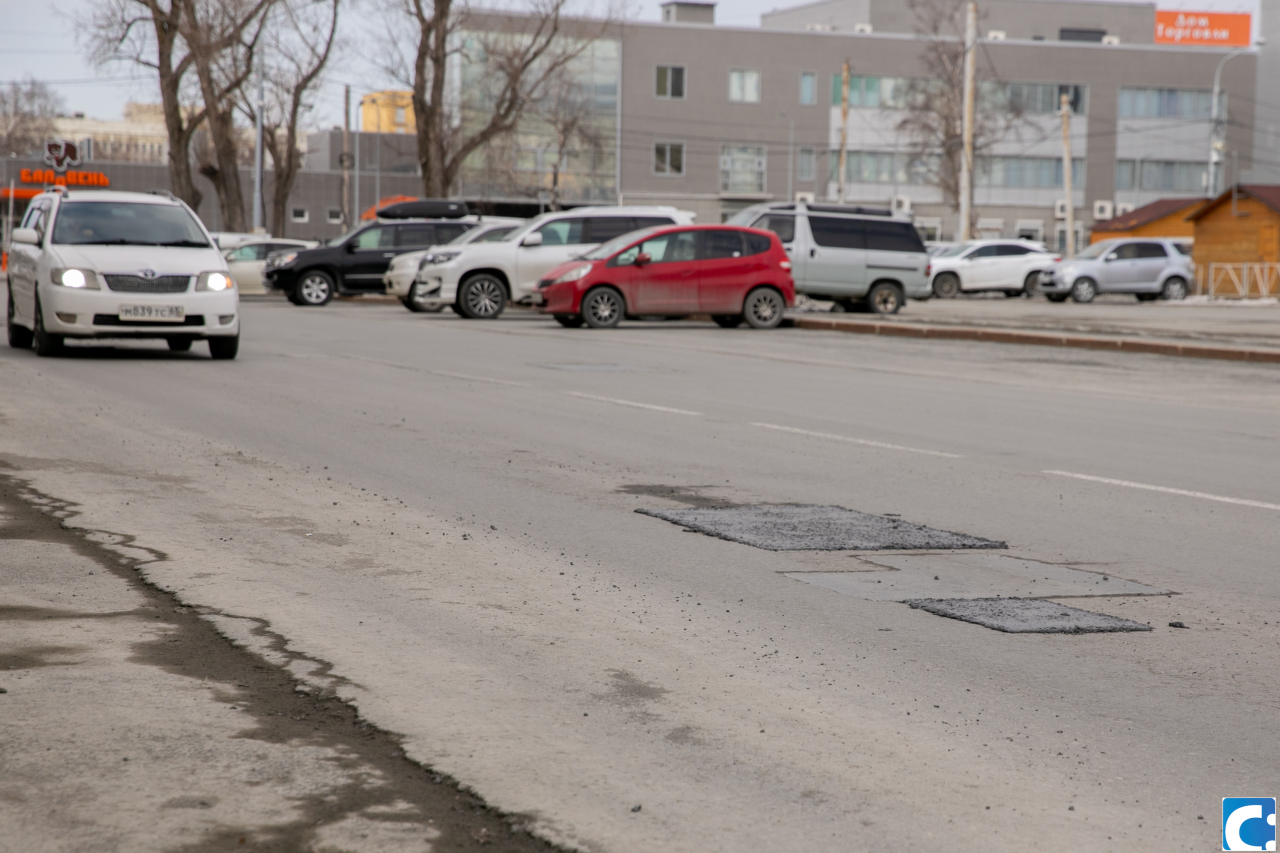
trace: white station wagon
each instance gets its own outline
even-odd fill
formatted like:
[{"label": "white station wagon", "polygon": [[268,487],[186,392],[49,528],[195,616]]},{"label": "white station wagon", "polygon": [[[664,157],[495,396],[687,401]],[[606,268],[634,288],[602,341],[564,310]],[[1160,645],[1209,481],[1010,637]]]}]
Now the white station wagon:
[{"label": "white station wagon", "polygon": [[9,344],[20,349],[34,345],[39,356],[57,355],[67,338],[162,338],[173,351],[187,351],[196,339],[207,339],[213,359],[235,359],[239,341],[238,292],[223,255],[190,207],[168,194],[59,190],[35,196],[11,239],[7,317]]}]

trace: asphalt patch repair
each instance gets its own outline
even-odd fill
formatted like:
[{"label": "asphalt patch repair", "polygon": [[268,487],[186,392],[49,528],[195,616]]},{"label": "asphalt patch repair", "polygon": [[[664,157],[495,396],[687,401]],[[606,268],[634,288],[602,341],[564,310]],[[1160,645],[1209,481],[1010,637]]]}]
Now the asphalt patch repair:
[{"label": "asphalt patch repair", "polygon": [[702,534],[772,551],[814,550],[837,551],[1005,549],[1007,543],[922,526],[891,517],[869,514],[831,505],[763,504],[679,509],[637,509],[636,512],[665,520]]},{"label": "asphalt patch repair", "polygon": [[1071,607],[1040,599],[1004,598],[984,598],[980,599],[914,599],[903,602],[910,606],[936,615],[976,624],[999,631],[1010,633],[1061,633],[1072,634],[1153,631],[1150,626],[1130,620]]}]

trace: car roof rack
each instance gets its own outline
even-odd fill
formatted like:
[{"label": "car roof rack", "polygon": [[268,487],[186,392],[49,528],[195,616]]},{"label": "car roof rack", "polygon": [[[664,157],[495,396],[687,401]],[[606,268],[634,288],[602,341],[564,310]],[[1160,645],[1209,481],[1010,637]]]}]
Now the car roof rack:
[{"label": "car roof rack", "polygon": [[887,208],[878,208],[853,205],[822,205],[806,204],[807,210],[823,213],[839,213],[869,215],[893,218],[893,212]]},{"label": "car roof rack", "polygon": [[470,214],[467,203],[459,200],[433,199],[419,199],[412,201],[406,201],[392,204],[377,210],[375,215],[380,219],[453,219],[465,217]]}]

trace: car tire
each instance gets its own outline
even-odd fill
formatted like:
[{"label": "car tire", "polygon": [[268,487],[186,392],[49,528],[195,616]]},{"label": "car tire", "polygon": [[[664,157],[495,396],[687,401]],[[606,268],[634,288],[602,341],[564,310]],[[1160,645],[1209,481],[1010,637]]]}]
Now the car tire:
[{"label": "car tire", "polygon": [[590,290],[581,300],[581,318],[589,327],[600,329],[616,327],[625,314],[625,302],[621,293],[611,287],[597,287]]},{"label": "car tire", "polygon": [[1035,271],[1028,274],[1024,280],[1022,293],[1028,296],[1034,296],[1040,294],[1040,272]]},{"label": "car tire", "polygon": [[786,308],[786,303],[781,293],[772,287],[761,286],[750,291],[744,300],[742,315],[748,325],[756,329],[774,329],[782,322]]},{"label": "car tire", "polygon": [[1184,279],[1175,276],[1166,280],[1160,294],[1161,298],[1167,301],[1181,301],[1187,296],[1187,284]]},{"label": "car tire", "polygon": [[211,358],[215,360],[230,360],[235,359],[238,353],[239,334],[232,336],[221,336],[208,338],[209,349]]},{"label": "car tire", "polygon": [[940,273],[934,279],[932,288],[934,296],[944,299],[949,299],[958,297],[961,292],[961,285],[959,277],[953,273]]},{"label": "car tire", "polygon": [[1046,294],[1046,298],[1053,303],[1064,303],[1068,297],[1068,294]]},{"label": "car tire", "polygon": [[187,352],[191,349],[193,342],[192,338],[184,336],[174,336],[166,339],[170,351],[175,352]]},{"label": "car tire", "polygon": [[1097,287],[1095,282],[1091,278],[1083,277],[1074,281],[1070,294],[1072,300],[1078,303],[1089,303],[1097,296]]},{"label": "car tire", "polygon": [[417,281],[410,284],[408,295],[401,300],[407,309],[416,313],[438,313],[443,310],[443,305],[432,307],[423,306],[417,299],[417,295],[419,284]]},{"label": "car tire", "polygon": [[867,305],[873,313],[883,315],[890,315],[898,313],[904,302],[902,294],[898,288],[891,284],[881,283],[873,286],[868,292],[866,300]]},{"label": "car tire", "polygon": [[556,322],[566,328],[579,328],[583,325],[584,321],[581,316],[570,314],[555,314],[553,316]]},{"label": "car tire", "polygon": [[746,318],[742,315],[712,315],[711,318],[716,325],[723,328],[735,328],[741,325]]},{"label": "car tire", "polygon": [[10,347],[20,349],[27,349],[32,346],[33,338],[33,331],[15,322],[15,309],[11,293],[7,299],[7,324],[8,342]]},{"label": "car tire", "polygon": [[504,312],[508,294],[502,281],[493,275],[481,273],[467,278],[459,287],[457,301],[463,316],[469,319],[496,319]]},{"label": "car tire", "polygon": [[449,307],[452,312],[461,317],[466,317],[462,309],[458,303],[455,302],[449,305]]},{"label": "car tire", "polygon": [[336,293],[336,286],[333,279],[329,274],[319,270],[309,270],[300,275],[294,291],[294,301],[297,305],[315,307],[322,306],[331,301]]},{"label": "car tire", "polygon": [[62,352],[64,340],[62,336],[47,332],[44,326],[41,304],[37,296],[35,307],[35,329],[33,333],[33,344],[37,355],[43,357],[57,356]]}]

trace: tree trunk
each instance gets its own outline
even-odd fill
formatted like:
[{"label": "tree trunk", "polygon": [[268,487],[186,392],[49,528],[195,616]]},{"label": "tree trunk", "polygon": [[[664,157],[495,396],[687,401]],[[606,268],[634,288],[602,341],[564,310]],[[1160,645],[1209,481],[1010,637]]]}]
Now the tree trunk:
[{"label": "tree trunk", "polygon": [[451,182],[444,169],[448,148],[446,135],[448,118],[445,113],[444,97],[448,56],[448,39],[453,0],[435,0],[430,18],[422,13],[420,6],[416,7],[420,34],[415,60],[412,100],[417,128],[418,159],[422,174],[423,193],[426,198],[446,198]]},{"label": "tree trunk", "polygon": [[157,68],[163,112],[168,138],[168,168],[172,193],[195,210],[200,206],[204,196],[195,188],[190,161],[190,144],[194,127],[200,120],[199,114],[184,118],[180,98],[181,78],[189,66],[189,57],[183,57],[176,69],[173,62],[173,52],[179,29],[180,8],[176,2],[167,11],[160,8],[158,3],[149,4],[157,41]]},{"label": "tree trunk", "polygon": [[[248,228],[239,172],[234,124],[229,110],[209,110],[207,121],[216,161],[214,168],[206,167],[201,170],[214,184],[218,196],[223,231],[246,232]],[[206,103],[210,99],[206,93]]]}]

